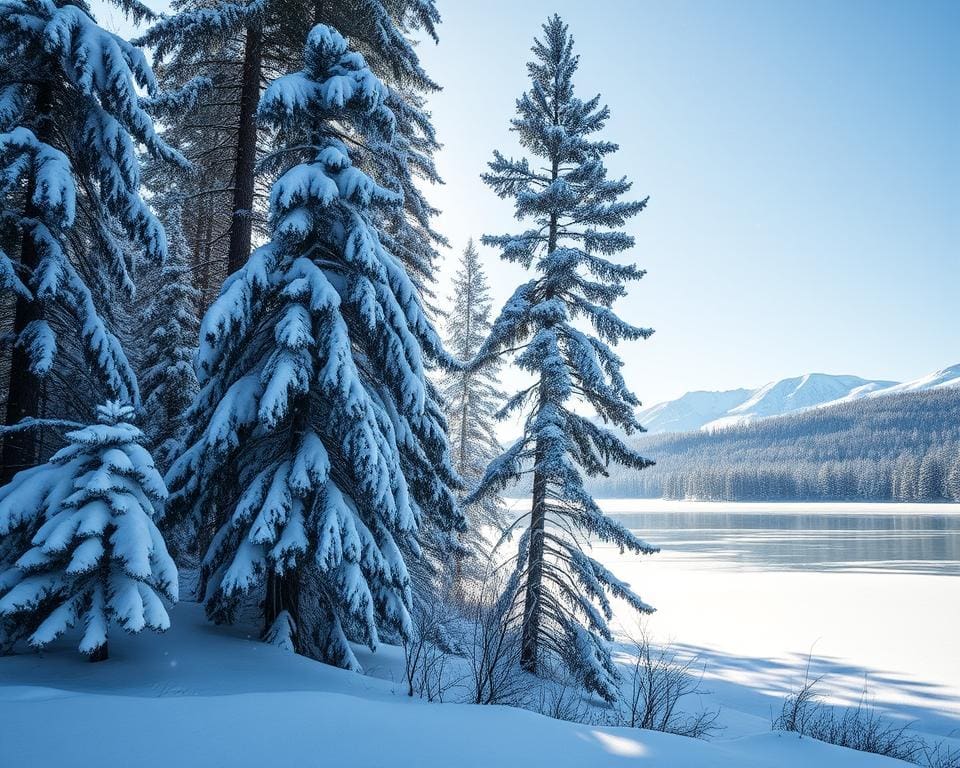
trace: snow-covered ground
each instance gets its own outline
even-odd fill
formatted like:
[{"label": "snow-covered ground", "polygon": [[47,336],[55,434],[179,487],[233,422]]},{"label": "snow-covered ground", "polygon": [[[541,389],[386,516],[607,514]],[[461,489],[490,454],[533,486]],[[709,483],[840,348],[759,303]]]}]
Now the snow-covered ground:
[{"label": "snow-covered ground", "polygon": [[[785,694],[801,680],[811,648],[814,675],[825,674],[824,688],[841,701],[856,701],[866,681],[872,700],[892,716],[915,721],[917,730],[939,740],[960,730],[960,655],[954,650],[959,629],[960,578],[927,571],[899,572],[759,568],[669,546],[659,555],[636,559],[602,547],[595,553],[659,609],[646,626],[656,640],[675,639],[678,650],[700,656],[707,695],[683,703],[683,709],[718,708],[723,731],[708,742],[638,730],[562,722],[519,709],[461,704],[464,692],[453,690],[442,705],[406,697],[401,650],[384,644],[376,654],[359,650],[367,676],[345,672],[263,645],[252,630],[209,625],[198,605],[185,601],[171,611],[173,628],[163,636],[146,633],[133,639],[115,631],[109,662],[89,665],[65,640],[43,654],[0,658],[0,766],[265,766],[524,766],[693,766],[708,768],[766,766],[836,768],[905,764],[771,731],[769,725]],[[610,512],[702,511],[711,505],[623,501],[604,503]],[[901,514],[912,509],[904,505],[818,505],[823,514]],[[769,513],[770,505],[722,505],[727,512]],[[778,512],[810,513],[810,505],[777,505]],[[628,613],[617,616],[625,633],[636,628]],[[959,505],[937,505],[944,515],[960,514]]]},{"label": "snow-covered ground", "polygon": [[753,734],[702,741],[646,731],[572,724],[518,709],[450,703],[433,704],[406,697],[400,684],[401,658],[399,649],[386,647],[367,666],[387,679],[367,677],[329,667],[265,645],[235,629],[210,626],[195,603],[182,603],[172,611],[173,628],[163,636],[119,637],[111,642],[111,660],[90,665],[67,646],[39,655],[0,658],[0,766],[127,768],[282,766],[368,768],[566,767],[577,768],[629,765],[677,768],[805,768],[860,768],[905,765],[899,762],[770,731],[768,724],[758,722]]},{"label": "snow-covered ground", "polygon": [[[866,686],[869,697],[892,714],[916,722],[919,729],[944,736],[960,729],[960,654],[957,649],[960,578],[919,575],[784,571],[755,574],[748,580],[740,572],[705,570],[695,558],[652,559],[643,564],[622,563],[618,552],[604,551],[599,559],[639,590],[659,611],[646,622],[657,638],[671,638],[703,659],[708,685],[720,703],[760,716],[768,722],[771,708],[778,708],[784,692],[801,680],[811,652],[813,676],[825,675],[823,690],[833,692],[843,703],[855,703]],[[630,628],[630,617],[624,613],[622,623]]]},{"label": "snow-covered ground", "polygon": [[[960,505],[848,504],[721,504],[640,500],[602,501],[605,511],[616,513],[654,511],[680,514],[717,512],[722,515],[807,514],[843,516],[848,521],[859,515],[903,515],[881,531],[867,531],[859,538],[847,530],[781,531],[774,541],[790,541],[811,551],[809,567],[758,564],[746,555],[767,532],[751,529],[732,532],[728,551],[698,551],[694,545],[668,544],[660,554],[645,558],[623,555],[611,547],[597,547],[594,554],[659,610],[647,622],[649,630],[658,638],[671,638],[703,658],[708,684],[720,703],[769,719],[770,710],[779,706],[784,691],[802,678],[811,653],[813,675],[825,675],[823,688],[841,702],[856,702],[866,686],[869,698],[892,715],[916,722],[917,729],[941,736],[960,733],[960,653],[956,642],[960,632],[960,578],[955,561],[942,559],[942,537],[960,535],[955,532],[923,529],[931,556],[925,562],[872,563],[876,543],[870,538],[883,538],[883,549],[898,550],[898,537],[915,534],[901,529],[911,514],[955,519],[960,513]],[[853,562],[824,565],[815,562],[818,538],[843,540]],[[624,631],[631,631],[635,621],[626,609],[618,614]],[[717,533],[708,530],[688,531],[689,543]],[[656,531],[640,531],[657,544]]]}]

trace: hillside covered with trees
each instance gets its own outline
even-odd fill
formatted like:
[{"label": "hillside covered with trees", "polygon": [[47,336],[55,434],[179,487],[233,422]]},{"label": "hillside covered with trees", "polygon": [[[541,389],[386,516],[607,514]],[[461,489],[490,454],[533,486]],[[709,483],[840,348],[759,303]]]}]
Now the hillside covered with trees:
[{"label": "hillside covered with trees", "polygon": [[702,431],[641,436],[634,446],[657,463],[640,473],[614,471],[594,483],[593,490],[600,496],[740,501],[769,500],[946,501],[960,499],[960,389],[943,389],[870,398],[711,432]]}]

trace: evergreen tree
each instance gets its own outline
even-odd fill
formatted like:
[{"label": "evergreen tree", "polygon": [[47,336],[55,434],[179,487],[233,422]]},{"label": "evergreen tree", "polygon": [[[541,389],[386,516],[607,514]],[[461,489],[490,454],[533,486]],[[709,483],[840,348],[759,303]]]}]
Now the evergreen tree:
[{"label": "evergreen tree", "polygon": [[407,563],[428,536],[449,537],[461,526],[442,412],[425,381],[424,357],[450,364],[420,303],[417,290],[398,259],[385,248],[376,226],[378,209],[402,204],[401,196],[353,165],[356,145],[389,140],[396,121],[386,103],[388,91],[337,31],[319,24],[308,34],[303,70],[278,79],[263,93],[259,118],[274,129],[278,143],[270,203],[270,238],[229,281],[202,321],[199,360],[200,393],[187,418],[191,426],[185,450],[169,472],[172,508],[180,515],[194,515],[216,532],[203,563],[207,613],[217,621],[231,620],[245,595],[263,596],[264,630],[268,640],[346,667],[359,667],[347,640],[376,645],[383,630],[405,636],[410,628],[411,585]]},{"label": "evergreen tree", "polygon": [[950,498],[954,501],[960,502],[960,452],[956,452],[946,481],[947,492]]},{"label": "evergreen tree", "polygon": [[171,134],[200,169],[195,193],[200,203],[189,224],[203,290],[218,277],[234,272],[247,260],[255,230],[267,237],[265,210],[259,201],[271,178],[258,170],[258,162],[273,149],[257,122],[257,103],[266,84],[300,66],[303,41],[313,24],[324,23],[345,33],[376,75],[388,85],[387,103],[395,115],[396,129],[386,141],[355,148],[354,164],[403,193],[403,204],[375,214],[384,218],[379,227],[385,243],[406,265],[420,285],[429,280],[438,243],[444,242],[432,229],[430,219],[436,213],[418,188],[417,180],[439,181],[431,156],[439,146],[422,102],[424,94],[438,89],[420,65],[410,34],[421,30],[436,40],[435,25],[440,20],[432,0],[212,0],[181,0],[175,4],[177,13],[156,23],[139,41],[153,48],[164,83],[177,88],[201,76],[213,84],[207,97],[199,100],[195,109],[172,122]]},{"label": "evergreen tree", "polygon": [[[526,670],[537,672],[546,653],[555,653],[592,689],[608,700],[615,698],[616,672],[608,648],[609,593],[622,598],[640,612],[652,611],[635,593],[583,550],[579,532],[639,554],[657,551],[604,514],[584,488],[584,476],[605,475],[610,461],[640,470],[651,463],[626,445],[608,429],[574,410],[576,401],[592,406],[603,423],[609,422],[629,433],[640,429],[633,412],[638,403],[620,373],[622,363],[607,342],[645,338],[652,332],[626,324],[610,308],[625,292],[624,283],[644,275],[637,267],[620,265],[606,257],[630,249],[634,240],[619,229],[647,203],[620,201],[632,186],[626,179],[608,179],[603,160],[617,145],[590,138],[603,128],[609,113],[596,97],[584,102],[574,96],[572,78],[579,64],[566,25],[555,15],[543,25],[544,39],[534,42],[535,61],[527,65],[532,87],[517,102],[518,115],[511,123],[521,143],[538,161],[508,159],[497,151],[484,179],[501,198],[514,198],[517,218],[532,220],[532,228],[519,234],[484,237],[483,243],[500,248],[504,258],[535,269],[535,277],[518,288],[494,323],[478,359],[507,350],[522,350],[514,361],[533,376],[533,383],[509,399],[500,414],[527,409],[523,437],[491,463],[473,499],[502,488],[529,472],[533,475],[529,528],[521,540],[517,563],[525,582],[521,661]],[[580,318],[594,334],[575,324]]]},{"label": "evergreen tree", "polygon": [[84,629],[79,649],[94,661],[107,659],[108,625],[114,621],[133,634],[146,627],[163,632],[170,624],[161,596],[175,603],[178,589],[177,571],[154,522],[168,493],[148,451],[141,444],[144,435],[127,421],[134,414],[131,407],[110,403],[97,407],[98,423],[67,433],[68,445],[56,453],[47,463],[19,473],[0,492],[0,542],[13,541],[26,545],[0,574],[0,617],[7,619],[8,641],[25,636],[33,647],[46,646],[80,621]]},{"label": "evergreen tree", "polygon": [[[158,263],[163,260],[166,247],[163,229],[141,197],[137,144],[158,159],[181,164],[185,161],[158,138],[137,89],[152,97],[157,95],[152,72],[140,50],[98,26],[84,2],[21,0],[0,0],[0,53],[4,62],[0,88],[0,220],[14,222],[20,234],[11,253],[0,253],[0,289],[15,296],[11,377],[6,406],[6,425],[26,425],[41,416],[61,417],[87,411],[90,397],[105,397],[138,403],[139,397],[135,375],[112,328],[116,299],[133,295],[132,259],[141,254]],[[34,431],[19,428],[5,434],[0,481],[41,459],[38,440]],[[139,19],[149,13],[137,3],[126,0],[119,5]]]},{"label": "evergreen tree", "polygon": [[920,459],[912,455],[901,456],[897,464],[896,473],[894,477],[894,500],[901,501],[916,501],[918,497],[918,487]]},{"label": "evergreen tree", "polygon": [[162,266],[149,269],[140,284],[140,294],[145,305],[138,331],[147,341],[141,364],[140,384],[142,388],[149,448],[163,469],[167,468],[179,449],[178,438],[183,429],[184,417],[198,391],[196,375],[193,367],[199,323],[196,312],[199,291],[192,286],[192,275],[187,265],[188,248],[182,228],[181,202],[174,196],[161,199],[162,217],[169,241],[168,258]]},{"label": "evergreen tree", "polygon": [[[504,397],[499,388],[500,362],[495,358],[489,358],[476,368],[452,371],[444,379],[443,393],[446,409],[454,468],[468,489],[475,488],[483,477],[486,467],[501,451],[495,428],[497,404]],[[477,355],[490,330],[491,303],[487,278],[474,243],[471,239],[462,255],[459,268],[454,277],[450,310],[446,313],[447,349],[461,360],[471,360]],[[488,525],[501,530],[506,522],[502,500],[495,492],[482,497],[464,510],[469,522],[464,542],[474,557],[485,556],[481,529]]]},{"label": "evergreen tree", "polygon": [[937,448],[933,448],[924,455],[919,466],[917,482],[917,498],[921,501],[939,501],[945,497],[945,483],[943,461]]}]

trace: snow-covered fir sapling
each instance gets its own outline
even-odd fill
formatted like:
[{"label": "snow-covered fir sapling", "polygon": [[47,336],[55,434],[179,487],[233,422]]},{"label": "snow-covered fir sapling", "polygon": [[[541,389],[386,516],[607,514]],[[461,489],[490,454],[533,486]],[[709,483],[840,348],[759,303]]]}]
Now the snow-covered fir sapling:
[{"label": "snow-covered fir sapling", "polygon": [[444,416],[424,377],[427,360],[452,365],[423,309],[416,288],[398,258],[384,246],[376,226],[378,209],[403,203],[399,191],[383,186],[353,163],[355,147],[388,138],[396,123],[383,85],[335,29],[319,24],[307,36],[303,70],[280,78],[267,87],[260,104],[260,119],[274,130],[278,145],[267,164],[278,175],[270,194],[270,238],[227,283],[202,320],[199,358],[200,392],[186,419],[191,426],[183,452],[168,473],[174,514],[191,515],[214,533],[202,568],[207,613],[217,621],[231,620],[246,595],[263,601],[264,634],[271,641],[346,667],[358,668],[349,640],[375,645],[384,630],[404,637],[410,629],[411,582],[407,560],[421,554],[421,544],[452,536],[462,521],[451,486],[456,483],[446,441]]},{"label": "snow-covered fir sapling", "polygon": [[147,341],[141,364],[140,379],[145,415],[144,426],[152,453],[162,469],[166,469],[177,453],[185,415],[198,390],[194,364],[199,324],[197,313],[199,293],[192,283],[192,275],[187,262],[189,253],[182,227],[182,201],[175,196],[164,196],[158,201],[163,211],[161,215],[169,241],[168,256],[163,265],[147,269],[138,283],[138,295],[144,305],[139,332]]},{"label": "snow-covered fir sapling", "polygon": [[29,546],[0,577],[0,613],[14,639],[25,638],[34,648],[45,646],[79,623],[83,632],[78,648],[95,662],[108,658],[108,626],[114,622],[133,634],[147,627],[162,632],[171,626],[162,598],[175,602],[178,595],[178,573],[155,523],[168,492],[144,445],[142,432],[130,423],[134,408],[114,402],[97,407],[98,423],[65,434],[69,444],[42,465],[20,472],[0,492],[0,540],[29,541]]},{"label": "snow-covered fir sapling", "polygon": [[[511,121],[522,146],[537,159],[509,159],[496,151],[484,179],[501,198],[513,198],[517,217],[534,225],[523,233],[483,237],[483,243],[500,248],[503,258],[534,269],[535,276],[517,289],[496,320],[478,358],[516,351],[515,363],[533,376],[533,383],[507,400],[500,415],[526,410],[523,436],[490,464],[473,500],[497,491],[528,474],[532,474],[532,505],[516,562],[524,581],[521,662],[528,671],[537,672],[548,654],[559,658],[592,690],[610,701],[616,696],[616,671],[609,652],[610,595],[624,599],[639,612],[653,609],[584,550],[586,535],[636,553],[653,553],[656,548],[638,539],[621,524],[604,515],[584,487],[584,476],[604,475],[611,461],[641,470],[650,464],[602,424],[610,423],[629,433],[641,429],[633,412],[639,403],[621,375],[622,363],[609,344],[648,337],[652,331],[626,324],[610,308],[625,292],[624,284],[644,275],[636,266],[618,264],[609,257],[633,247],[633,238],[621,230],[627,220],[642,211],[647,201],[621,201],[632,185],[625,179],[608,179],[603,159],[618,146],[592,137],[603,128],[609,113],[596,96],[584,102],[575,96],[572,79],[579,63],[566,25],[556,15],[543,24],[544,37],[533,44],[534,61],[527,65],[532,87],[517,102],[517,117]],[[598,420],[577,411],[582,404],[591,407]]]},{"label": "snow-covered fir sapling", "polygon": [[[502,450],[496,435],[496,413],[503,395],[499,388],[500,361],[492,356],[476,367],[452,371],[443,378],[443,393],[449,428],[451,451],[455,468],[467,490],[473,489],[483,477],[487,466]],[[477,355],[490,330],[491,303],[488,281],[474,243],[470,240],[461,257],[459,268],[454,277],[450,308],[445,316],[447,350],[462,360],[471,360]],[[470,522],[463,541],[474,563],[479,564],[489,555],[483,535],[483,527],[505,528],[504,504],[498,494],[491,492],[463,510]],[[457,563],[456,577],[466,576],[460,558]]]},{"label": "snow-covered fir sapling", "polygon": [[[186,161],[159,138],[143,103],[157,93],[153,75],[142,51],[97,24],[85,2],[22,0],[0,0],[0,53],[3,69],[0,87],[0,226],[17,234],[3,240],[8,249],[0,252],[0,289],[15,301],[10,385],[6,405],[7,426],[42,416],[82,418],[89,409],[89,397],[138,402],[139,396],[135,375],[110,324],[111,305],[133,294],[132,260],[142,254],[159,264],[167,251],[163,229],[141,196],[138,144],[155,158],[182,166]],[[35,431],[20,429],[4,436],[0,481],[7,481],[20,469],[34,465],[41,457]],[[118,5],[139,19],[150,13],[135,0],[118,0]],[[41,393],[47,394],[41,414]]]}]

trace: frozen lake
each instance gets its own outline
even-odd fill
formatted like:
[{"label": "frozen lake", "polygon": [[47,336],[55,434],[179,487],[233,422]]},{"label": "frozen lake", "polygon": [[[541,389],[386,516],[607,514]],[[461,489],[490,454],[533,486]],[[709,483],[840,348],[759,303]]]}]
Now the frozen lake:
[{"label": "frozen lake", "polygon": [[[865,685],[875,703],[914,720],[926,730],[945,735],[960,727],[960,505],[782,504],[739,504],[612,500],[600,504],[640,536],[662,547],[661,554],[639,558],[598,544],[593,553],[658,610],[647,622],[655,639],[670,639],[703,655],[712,687],[748,684],[753,700],[741,702],[743,710],[761,713],[779,705],[781,694],[801,677],[808,655],[813,652],[815,674],[826,674],[825,687],[847,701],[858,698]],[[635,618],[623,609],[616,617],[623,632],[635,631]]]}]

